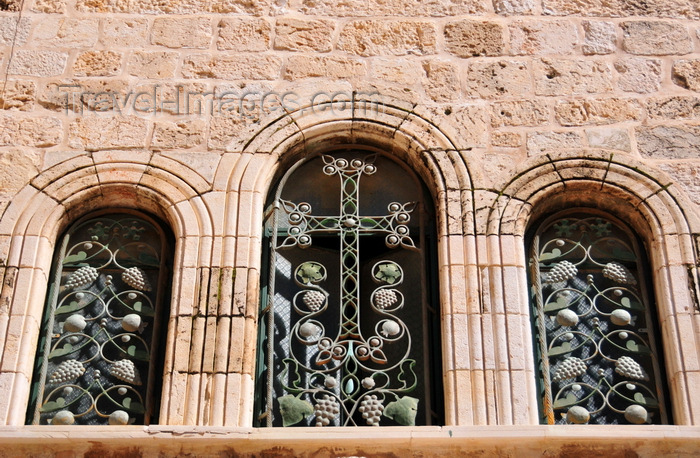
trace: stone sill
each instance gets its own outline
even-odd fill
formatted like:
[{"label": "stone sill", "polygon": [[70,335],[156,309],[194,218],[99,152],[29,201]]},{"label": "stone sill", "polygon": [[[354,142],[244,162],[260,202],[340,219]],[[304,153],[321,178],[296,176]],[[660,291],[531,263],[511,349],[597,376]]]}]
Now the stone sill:
[{"label": "stone sill", "polygon": [[153,425],[116,427],[16,426],[0,426],[0,454],[46,456],[67,453],[74,456],[98,454],[102,457],[150,455],[154,453],[175,454],[189,453],[204,456],[231,454],[239,456],[308,456],[321,457],[380,456],[430,456],[474,453],[505,456],[579,455],[584,456],[655,456],[671,454],[675,456],[696,456],[700,451],[700,427],[680,426],[475,426],[352,428],[245,428]]}]

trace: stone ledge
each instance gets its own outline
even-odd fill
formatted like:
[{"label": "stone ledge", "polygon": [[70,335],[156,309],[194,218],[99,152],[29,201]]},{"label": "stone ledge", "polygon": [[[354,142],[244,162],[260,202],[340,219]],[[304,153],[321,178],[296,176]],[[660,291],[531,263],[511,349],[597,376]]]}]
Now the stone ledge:
[{"label": "stone ledge", "polygon": [[355,428],[247,428],[151,425],[153,426],[99,427],[95,426],[69,427],[38,426],[0,427],[0,448],[6,456],[20,455],[47,456],[70,453],[72,457],[99,454],[104,457],[149,455],[153,453],[178,454],[192,453],[202,457],[226,453],[241,456],[431,456],[476,453],[497,456],[546,456],[578,454],[582,456],[653,456],[657,455],[694,456],[700,448],[700,427],[686,426],[475,426]]}]

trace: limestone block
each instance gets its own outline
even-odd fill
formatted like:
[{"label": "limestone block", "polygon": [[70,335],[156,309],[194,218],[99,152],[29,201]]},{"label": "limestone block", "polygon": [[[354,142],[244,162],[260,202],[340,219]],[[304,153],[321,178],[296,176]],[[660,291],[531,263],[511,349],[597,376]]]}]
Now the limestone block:
[{"label": "limestone block", "polygon": [[530,132],[527,136],[527,151],[529,156],[540,153],[546,150],[568,148],[581,148],[583,143],[579,133],[570,131],[562,132]]},{"label": "limestone block", "polygon": [[475,62],[470,64],[467,73],[467,89],[466,93],[468,97],[481,97],[488,98],[506,96],[520,96],[528,94],[532,92],[532,83],[529,69],[526,62],[514,60],[502,60],[498,61]]},{"label": "limestone block", "polygon": [[623,32],[623,48],[628,52],[632,54],[645,55],[659,55],[684,54],[692,52],[693,46],[691,38],[686,26],[684,24],[665,21],[628,21],[621,23]]},{"label": "limestone block", "polygon": [[7,110],[14,109],[22,111],[32,111],[36,97],[36,86],[33,81],[23,80],[10,80],[6,82],[4,93],[0,93],[0,106]]},{"label": "limestone block", "polygon": [[444,31],[444,35],[446,50],[451,53],[460,57],[489,56],[495,56],[502,55],[505,47],[504,28],[499,23],[473,20],[460,20],[462,21],[451,22],[446,25]]},{"label": "limestone block", "polygon": [[17,118],[13,116],[2,116],[0,119],[0,145],[15,146],[24,146],[45,147],[57,145],[62,140],[63,134],[63,128],[60,120],[52,117],[47,117]]},{"label": "limestone block", "polygon": [[73,65],[73,72],[75,76],[113,76],[118,74],[121,69],[122,54],[117,52],[101,50],[97,51],[88,51],[80,53],[77,57]]},{"label": "limestone block", "polygon": [[15,193],[28,183],[40,170],[42,157],[40,153],[31,149],[21,148],[13,148],[0,151],[0,188],[1,192],[10,195]]},{"label": "limestone block", "polygon": [[592,93],[604,93],[612,90],[612,72],[608,63],[601,61],[558,59],[540,59],[535,61],[533,70],[535,83],[535,94],[540,95],[552,96],[561,95],[570,95]]},{"label": "limestone block", "polygon": [[235,50],[239,52],[254,51],[264,51],[269,49],[269,45],[272,27],[269,22],[262,18],[223,18],[218,25],[218,38],[216,44],[218,50]]},{"label": "limestone block", "polygon": [[310,15],[347,17],[384,16],[432,16],[437,17],[452,16],[464,14],[473,14],[490,12],[490,0],[434,0],[427,2],[409,2],[402,0],[367,0],[360,2],[353,1],[323,0],[303,0],[299,9],[302,13]]},{"label": "limestone block", "polygon": [[366,75],[368,70],[366,62],[355,58],[342,57],[338,56],[315,56],[297,55],[289,58],[284,69],[284,78],[288,80],[296,80],[300,78],[319,77],[326,77],[334,79],[342,79],[358,77]]},{"label": "limestone block", "polygon": [[190,148],[201,144],[205,135],[206,123],[202,120],[186,120],[188,121],[170,122],[160,122],[155,124],[151,146],[155,148],[171,149],[178,148]]},{"label": "limestone block", "polygon": [[597,124],[608,124],[633,120],[638,120],[642,118],[644,113],[643,109],[639,102],[635,99],[604,98],[606,99],[588,99],[566,100],[557,102],[555,106],[555,118],[562,126],[577,126]]},{"label": "limestone block", "polygon": [[509,26],[510,40],[510,53],[515,55],[572,54],[579,41],[577,23],[559,20],[555,21],[527,20],[514,22]]},{"label": "limestone block", "polygon": [[175,52],[155,52],[137,51],[130,55],[127,69],[130,74],[137,77],[154,79],[173,78],[178,62],[179,55]]},{"label": "limestone block", "polygon": [[[491,143],[493,146],[504,147],[518,147],[522,145],[522,140],[521,136],[518,132],[498,131],[493,131],[491,134]],[[511,168],[513,165],[511,159]]]},{"label": "limestone block", "polygon": [[102,96],[111,98],[118,101],[121,107],[128,92],[128,81],[109,78],[111,79],[86,79],[78,81],[70,79],[53,80],[39,86],[37,101],[41,106],[49,110],[81,112],[85,110],[90,110],[95,107],[95,102],[102,99]]},{"label": "limestone block", "polygon": [[409,54],[422,55],[436,53],[436,32],[434,24],[430,22],[420,21],[376,20],[358,20],[348,23],[341,31],[338,44],[339,50],[354,54],[365,56],[382,55],[405,55]]},{"label": "limestone block", "polygon": [[688,60],[683,60],[675,61],[672,68],[672,79],[675,84],[682,87],[696,92],[700,92],[700,59],[692,59]]},{"label": "limestone block", "polygon": [[152,44],[165,46],[171,48],[200,48],[204,49],[210,46],[212,35],[212,28],[211,19],[207,17],[193,17],[177,18],[162,17],[154,19],[151,35],[151,40]]},{"label": "limestone block", "polygon": [[3,11],[11,12],[15,12],[20,11],[22,1],[18,0],[6,0],[4,3]]},{"label": "limestone block", "polygon": [[269,13],[272,0],[251,1],[247,0],[77,0],[76,9],[81,12],[149,14],[175,14],[214,13],[228,13],[261,15]]},{"label": "limestone block", "polygon": [[266,79],[271,80],[279,78],[282,61],[278,56],[258,54],[219,55],[197,54],[185,57],[182,67],[182,75],[186,78],[207,78],[230,79],[250,79],[257,80]]},{"label": "limestone block", "polygon": [[496,13],[503,15],[521,15],[519,14],[528,15],[533,14],[535,11],[536,4],[535,0],[493,0],[493,5]]},{"label": "limestone block", "polygon": [[31,26],[31,19],[26,18],[22,18],[18,21],[15,16],[4,16],[0,18],[0,45],[7,46],[14,44],[20,46],[26,44]]},{"label": "limestone block", "polygon": [[491,125],[494,127],[513,126],[540,126],[548,123],[549,115],[549,107],[547,102],[542,100],[518,100],[514,101],[498,102],[493,104],[492,109]]},{"label": "limestone block", "polygon": [[468,105],[453,105],[446,107],[431,107],[426,110],[429,114],[427,118],[434,122],[436,125],[440,126],[442,131],[457,143],[457,148],[478,147],[486,147],[488,143],[488,135],[489,113],[488,109],[484,106],[480,105],[466,104]]},{"label": "limestone block", "polygon": [[585,35],[584,41],[582,49],[584,54],[588,55],[603,54],[609,54],[615,52],[616,48],[616,27],[614,23],[602,21],[582,21]]},{"label": "limestone block", "polygon": [[650,119],[682,120],[683,119],[696,119],[700,118],[700,98],[688,96],[676,96],[672,97],[654,98],[647,100],[646,105],[647,113]]},{"label": "limestone block", "polygon": [[102,22],[102,32],[100,42],[107,47],[142,47],[147,45],[148,41],[148,21],[144,18],[130,18],[126,19],[118,18],[105,18]]},{"label": "limestone block", "polygon": [[618,82],[618,87],[622,90],[627,92],[646,93],[655,92],[660,89],[662,74],[662,62],[658,59],[651,59],[636,57],[630,57],[621,59],[615,62],[615,68],[619,75]]},{"label": "limestone block", "polygon": [[275,10],[276,2],[272,0],[258,0],[254,1],[246,0],[211,0],[210,11],[214,13],[255,15],[256,16],[264,16]]},{"label": "limestone block", "polygon": [[209,136],[207,145],[210,150],[223,150],[235,140],[243,136],[242,134],[252,125],[254,120],[250,120],[244,117],[237,115],[219,116],[212,117],[209,126]]},{"label": "limestone block", "polygon": [[399,58],[378,57],[371,59],[370,70],[370,77],[393,82],[405,86],[411,86],[420,81],[423,73],[419,63],[411,59]]},{"label": "limestone block", "polygon": [[700,148],[700,126],[686,125],[681,126],[657,126],[653,127],[643,126],[638,127],[635,132],[639,151],[642,156],[657,159],[697,159]]},{"label": "limestone block", "polygon": [[631,143],[628,131],[626,129],[612,128],[601,128],[599,129],[590,129],[585,131],[586,136],[590,147],[599,148],[619,150],[629,152],[631,151]]},{"label": "limestone block", "polygon": [[576,15],[608,17],[647,16],[696,19],[700,18],[700,5],[694,0],[646,0],[642,2],[626,0],[590,0],[582,1],[560,0],[543,0],[542,4],[544,13],[554,15]]},{"label": "limestone block", "polygon": [[37,22],[35,25],[33,39],[39,44],[49,47],[49,46],[73,48],[92,47],[97,43],[99,26],[99,21],[96,19],[82,19],[70,18],[48,17],[48,18]]},{"label": "limestone block", "polygon": [[[135,105],[141,109],[147,109],[150,103],[150,111],[154,106],[156,111],[178,115],[210,113],[213,97],[207,85],[201,83],[187,82],[164,82],[160,81],[157,83],[147,83],[134,87],[131,104],[132,105],[137,94],[148,94],[148,97],[142,96],[143,100]],[[154,98],[155,103],[151,102]]]},{"label": "limestone block", "polygon": [[37,77],[56,76],[62,74],[66,66],[68,54],[60,52],[31,50],[17,50],[7,72],[12,75],[39,76]]},{"label": "limestone block", "polygon": [[108,117],[96,116],[84,116],[78,118],[69,125],[69,145],[73,148],[81,148],[91,151],[110,149],[145,148],[148,129],[148,122],[140,117],[132,116],[112,116]]},{"label": "limestone block", "polygon": [[667,162],[659,163],[658,167],[670,175],[676,184],[682,188],[696,205],[700,205],[700,164],[683,161]]},{"label": "limestone block", "polygon": [[442,60],[434,59],[425,61],[422,63],[424,73],[423,80],[423,87],[427,95],[433,100],[439,102],[445,102],[452,101],[460,97],[460,84],[456,66],[449,62]]},{"label": "limestone block", "polygon": [[335,22],[327,20],[305,20],[293,18],[280,18],[276,21],[274,48],[279,49],[293,51],[309,51],[328,52],[332,50]]},{"label": "limestone block", "polygon": [[66,12],[66,4],[65,0],[34,0],[31,5],[30,9],[35,12],[42,13],[57,13],[62,14]]}]

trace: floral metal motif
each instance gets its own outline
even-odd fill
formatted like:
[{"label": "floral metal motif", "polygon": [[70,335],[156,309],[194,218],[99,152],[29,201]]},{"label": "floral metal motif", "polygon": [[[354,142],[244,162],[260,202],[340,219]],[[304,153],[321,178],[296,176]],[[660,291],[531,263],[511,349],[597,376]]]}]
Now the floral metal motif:
[{"label": "floral metal motif", "polygon": [[638,273],[638,257],[627,233],[614,223],[599,217],[569,217],[555,222],[544,229],[535,241],[536,254],[532,264],[535,283],[534,293],[543,382],[543,412],[547,423],[572,423],[623,424],[664,423],[668,421],[664,405],[663,383],[651,323],[652,317]]},{"label": "floral metal motif", "polygon": [[[314,235],[334,235],[339,238],[340,276],[340,291],[335,295],[324,288],[327,278],[327,267],[316,261],[302,262],[294,267],[291,276],[299,289],[293,297],[291,306],[295,315],[282,361],[267,363],[281,369],[274,380],[285,394],[276,398],[284,427],[304,421],[317,426],[379,425],[385,418],[404,425],[414,425],[419,400],[408,396],[419,383],[413,368],[416,363],[410,356],[412,342],[408,328],[397,312],[404,308],[404,298],[400,290],[405,274],[395,261],[386,260],[375,263],[370,273],[377,285],[371,290],[369,307],[361,307],[362,296],[360,285],[360,238],[366,234],[383,235],[386,248],[416,249],[407,227],[415,204],[393,202],[388,205],[386,215],[364,216],[359,213],[359,185],[361,176],[374,174],[377,169],[374,163],[375,154],[361,159],[351,159],[323,156],[323,173],[341,178],[340,214],[332,216],[317,216],[309,203],[296,203],[280,199],[279,219],[289,224],[287,232],[274,243],[275,251],[294,247],[305,248],[312,246]],[[375,315],[373,330],[362,329],[361,311]],[[337,331],[327,330],[329,316],[338,317]],[[274,406],[268,405],[267,424],[272,426]],[[275,342],[274,335],[268,334],[268,346]],[[268,383],[271,388],[273,375],[270,371]],[[267,402],[272,403],[274,395],[270,394]]]},{"label": "floral metal motif", "polygon": [[65,254],[58,269],[53,291],[49,298],[45,346],[40,366],[35,377],[39,379],[38,400],[31,422],[41,424],[70,424],[117,425],[143,423],[150,414],[147,379],[152,370],[151,357],[154,342],[153,333],[157,296],[152,284],[158,284],[162,237],[160,231],[148,222],[130,215],[122,215],[113,218],[103,217],[90,220],[73,229],[66,239]]}]

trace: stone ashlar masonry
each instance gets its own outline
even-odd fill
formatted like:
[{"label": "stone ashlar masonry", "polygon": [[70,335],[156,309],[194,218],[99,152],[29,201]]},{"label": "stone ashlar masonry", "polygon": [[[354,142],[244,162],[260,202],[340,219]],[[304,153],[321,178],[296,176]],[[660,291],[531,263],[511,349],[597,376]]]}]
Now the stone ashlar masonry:
[{"label": "stone ashlar masonry", "polygon": [[[0,259],[0,425],[0,442],[37,452],[39,434],[61,450],[83,453],[120,449],[132,436],[136,447],[163,447],[201,453],[202,442],[185,446],[177,437],[207,435],[214,450],[230,450],[231,426],[250,440],[240,450],[277,456],[312,454],[337,438],[334,456],[417,451],[455,453],[452,427],[519,426],[512,430],[453,430],[463,449],[539,456],[548,442],[550,453],[600,453],[606,443],[621,456],[652,436],[646,455],[698,450],[700,359],[698,307],[700,239],[700,5],[697,0],[365,0],[0,0]],[[434,194],[438,219],[446,427],[395,432],[368,446],[346,431],[294,442],[293,433],[250,432],[255,365],[262,209],[272,179],[304,154],[351,143],[384,149],[415,168]],[[552,440],[561,431],[538,426],[536,371],[533,355],[524,244],[526,227],[545,213],[575,205],[597,206],[628,221],[638,230],[649,253],[675,421],[679,427],[627,428],[631,441],[620,441],[614,430],[585,427]],[[22,428],[55,240],[72,221],[94,209],[131,206],[154,213],[170,224],[177,240],[159,426],[109,435],[101,431]],[[361,112],[352,94],[380,100]],[[282,108],[275,97],[286,93],[299,104]],[[334,104],[328,104],[323,94],[337,94]]]}]

